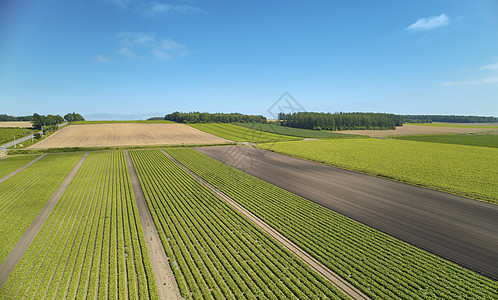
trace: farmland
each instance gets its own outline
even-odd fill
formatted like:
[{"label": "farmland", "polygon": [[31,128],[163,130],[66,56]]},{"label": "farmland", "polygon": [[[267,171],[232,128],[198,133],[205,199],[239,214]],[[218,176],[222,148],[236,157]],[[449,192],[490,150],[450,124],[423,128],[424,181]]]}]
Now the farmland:
[{"label": "farmland", "polygon": [[144,239],[136,204],[131,189],[130,181],[123,152],[96,152],[89,155],[76,176],[59,201],[37,236],[0,292],[1,298],[49,298],[108,299],[125,298],[134,299],[157,298],[157,290]]},{"label": "farmland", "polygon": [[409,141],[399,140],[360,139],[356,140],[338,140],[316,141],[286,142],[269,145],[260,145],[273,151],[358,171],[430,187],[437,187],[480,197],[487,198],[494,203],[498,197],[498,149],[495,148]]},{"label": "farmland", "polygon": [[256,215],[337,273],[374,299],[429,298],[447,299],[464,298],[468,299],[483,298],[495,298],[498,294],[497,283],[389,236],[343,216],[291,193],[237,170],[190,149],[171,149],[166,150],[183,164]]},{"label": "farmland", "polygon": [[128,124],[132,123],[137,124],[175,124],[175,122],[166,120],[102,120],[98,121],[81,121],[71,122],[71,124],[79,125],[88,124],[122,124],[120,123]]},{"label": "farmland", "polygon": [[461,128],[465,128],[486,129],[493,129],[498,130],[498,124],[496,123],[439,123],[436,122],[432,123],[407,123],[410,125],[422,126],[431,127],[446,127]]},{"label": "farmland", "polygon": [[11,122],[0,122],[0,128],[31,128],[32,126],[32,122],[28,121],[13,121]]},{"label": "farmland", "polygon": [[29,149],[55,148],[70,147],[101,147],[124,146],[165,145],[188,144],[213,144],[226,143],[227,140],[211,135],[182,124],[139,124],[126,123],[122,124],[104,124],[82,125],[71,125],[66,127],[34,145],[29,147]]},{"label": "farmland", "polygon": [[484,134],[471,134],[464,135],[460,134],[458,135],[424,135],[404,136],[396,137],[396,139],[405,140],[424,142],[426,142],[452,144],[465,145],[487,147],[498,148],[498,135]]},{"label": "farmland", "polygon": [[290,136],[260,131],[231,124],[226,124],[210,123],[208,124],[190,124],[189,126],[213,135],[229,140],[240,142],[264,143],[269,142],[287,141],[292,140],[297,140],[301,138]]},{"label": "farmland", "polygon": [[[413,125],[405,124],[396,128],[395,130],[352,130],[336,131],[340,133],[351,134],[366,135],[372,137],[385,137],[405,135],[430,134],[448,134],[469,133],[474,132],[493,131],[493,129],[480,126],[462,127],[457,126],[453,127],[449,126],[425,126],[421,124]],[[498,128],[492,127],[496,130]]]},{"label": "farmland", "polygon": [[37,155],[24,155],[22,156],[16,156],[8,157],[4,159],[0,160],[0,179],[21,167],[28,163],[37,157],[39,156]]},{"label": "farmland", "polygon": [[18,139],[28,135],[31,134],[31,130],[30,130],[23,128],[0,128],[0,145],[13,141],[15,136],[16,139]]},{"label": "farmland", "polygon": [[344,138],[361,138],[361,136],[348,134],[330,132],[330,131],[313,130],[281,126],[277,125],[257,123],[237,123],[237,125],[248,128],[265,132],[280,134],[284,135],[291,136],[306,138],[315,138],[324,139],[331,138],[335,139]]},{"label": "farmland", "polygon": [[61,154],[59,155],[49,155],[41,159],[41,160],[0,184],[0,213],[2,217],[0,221],[0,239],[2,242],[0,245],[0,262],[2,262],[29,226],[45,204],[80,158],[83,154]]}]

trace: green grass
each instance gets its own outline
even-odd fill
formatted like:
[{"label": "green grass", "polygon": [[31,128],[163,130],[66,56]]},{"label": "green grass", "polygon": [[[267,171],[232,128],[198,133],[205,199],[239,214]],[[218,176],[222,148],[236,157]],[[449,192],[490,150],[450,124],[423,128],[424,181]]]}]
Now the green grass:
[{"label": "green grass", "polygon": [[31,245],[18,264],[0,292],[0,298],[16,298],[43,299],[45,294],[47,299],[142,299],[158,299],[154,277],[130,181],[124,153],[120,150],[90,154],[61,198]]},{"label": "green grass", "polygon": [[339,214],[321,206],[222,163],[191,149],[169,149],[169,153],[186,166],[278,231],[343,278],[351,283],[373,299],[496,299],[498,295],[498,283],[460,267],[452,263]]},{"label": "green grass", "polygon": [[440,135],[423,135],[401,136],[395,136],[390,138],[402,140],[407,140],[423,142],[441,143],[450,144],[468,145],[475,146],[487,147],[498,148],[498,135],[474,134],[444,134]]},{"label": "green grass", "polygon": [[31,130],[30,129],[22,128],[0,128],[0,145],[13,141],[15,136],[16,140],[31,134]]},{"label": "green grass", "polygon": [[407,125],[427,126],[440,127],[447,127],[466,128],[473,128],[492,129],[497,129],[498,131],[498,124],[496,125],[476,125],[464,124],[446,123],[448,124],[442,123],[404,123]]},{"label": "green grass", "polygon": [[48,155],[24,170],[0,184],[0,213],[2,217],[0,219],[0,263],[4,260],[9,253],[56,190],[82,156],[82,154],[61,154],[59,155]]},{"label": "green grass", "polygon": [[183,297],[211,299],[244,299],[266,298],[281,299],[347,299],[334,286],[296,257],[238,212],[192,177],[159,150],[138,150],[131,153],[148,204],[166,253]]},{"label": "green grass", "polygon": [[17,156],[13,156],[0,160],[0,179],[14,171],[25,165],[40,155],[19,155]]},{"label": "green grass", "polygon": [[102,124],[121,123],[145,123],[152,124],[156,123],[163,124],[175,124],[177,123],[172,121],[166,120],[105,120],[101,121],[83,121],[71,122],[70,124],[78,125],[87,124]]},{"label": "green grass", "polygon": [[384,140],[376,139],[359,139],[355,140],[337,140],[286,142],[260,146],[265,149],[332,165],[361,172],[370,173],[418,185],[447,189],[478,197],[493,198],[490,202],[497,203],[498,195],[498,149],[495,148],[410,141],[395,139]]},{"label": "green grass", "polygon": [[328,131],[312,130],[297,128],[288,127],[276,125],[269,124],[253,123],[237,123],[236,125],[260,131],[272,133],[298,137],[305,138],[328,139],[353,138],[368,138],[363,136],[339,133],[336,133]]},{"label": "green grass", "polygon": [[211,123],[207,124],[188,124],[192,127],[213,135],[230,140],[237,142],[244,142],[259,143],[274,142],[294,140],[300,140],[301,138],[290,136],[265,132],[248,128],[243,127],[231,124],[217,123]]}]

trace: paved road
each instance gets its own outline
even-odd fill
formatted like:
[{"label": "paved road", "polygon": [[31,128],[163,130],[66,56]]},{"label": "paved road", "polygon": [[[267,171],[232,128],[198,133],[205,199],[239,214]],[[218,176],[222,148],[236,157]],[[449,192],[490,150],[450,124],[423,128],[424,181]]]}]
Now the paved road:
[{"label": "paved road", "polygon": [[261,179],[285,189],[351,218],[468,268],[498,280],[498,205],[486,203],[458,196],[333,167],[245,146],[218,146],[197,148],[198,151]]},{"label": "paved road", "polygon": [[[16,145],[32,138],[34,134],[38,133],[42,134],[42,131],[38,131],[40,132],[36,132],[31,135],[27,136],[5,144],[0,146],[0,151],[5,150],[10,147]],[[59,124],[58,127],[59,128],[68,124],[67,122],[65,123]]]}]

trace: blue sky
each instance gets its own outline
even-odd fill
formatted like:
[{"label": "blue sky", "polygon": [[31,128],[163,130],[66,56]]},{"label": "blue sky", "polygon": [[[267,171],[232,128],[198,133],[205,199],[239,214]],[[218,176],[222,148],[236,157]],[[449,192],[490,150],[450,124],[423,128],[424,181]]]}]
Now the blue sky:
[{"label": "blue sky", "polygon": [[371,1],[305,1],[85,0],[2,0],[0,4],[0,112],[15,115],[79,112],[88,118],[140,118],[180,111],[236,112],[269,115],[268,109],[287,91],[308,111],[366,111],[408,114],[449,114],[498,115],[498,2],[493,0]]}]

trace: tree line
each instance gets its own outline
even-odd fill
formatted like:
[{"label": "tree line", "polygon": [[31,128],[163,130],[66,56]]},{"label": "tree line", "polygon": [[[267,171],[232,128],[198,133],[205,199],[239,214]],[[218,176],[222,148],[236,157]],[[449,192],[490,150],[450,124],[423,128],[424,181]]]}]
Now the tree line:
[{"label": "tree line", "polygon": [[20,116],[18,117],[4,114],[0,114],[0,121],[6,122],[21,121],[31,121],[34,129],[44,130],[50,131],[55,128],[56,130],[57,125],[64,123],[65,121],[69,122],[82,121],[86,120],[79,114],[74,112],[67,114],[63,117],[59,115],[42,115],[35,113],[31,116]]},{"label": "tree line", "polygon": [[23,121],[30,121],[32,120],[32,116],[18,116],[18,117],[5,114],[0,114],[0,122],[6,122]]},{"label": "tree line", "polygon": [[402,126],[403,122],[403,118],[399,115],[383,113],[362,113],[358,112],[348,113],[330,113],[308,112],[299,112],[295,113],[279,113],[278,117],[282,126],[316,130],[328,130],[332,131],[339,130],[354,130],[377,129],[395,129],[395,126]]},{"label": "tree line", "polygon": [[187,113],[179,112],[175,112],[170,114],[165,115],[164,119],[180,123],[266,123],[267,121],[266,117],[259,115],[246,115],[238,113],[209,113],[191,112]]},{"label": "tree line", "polygon": [[498,117],[482,116],[474,116],[452,115],[403,115],[405,122],[410,123],[426,123],[439,122],[462,123],[498,123]]}]

